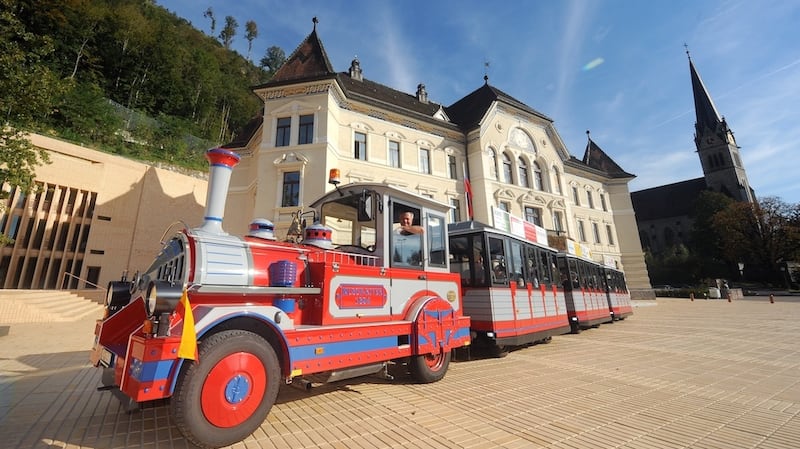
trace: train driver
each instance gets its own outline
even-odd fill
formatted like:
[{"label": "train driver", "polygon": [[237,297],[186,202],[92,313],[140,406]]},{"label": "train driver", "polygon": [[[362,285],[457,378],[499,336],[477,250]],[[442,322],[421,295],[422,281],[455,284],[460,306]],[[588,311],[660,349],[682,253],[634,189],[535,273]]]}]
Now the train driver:
[{"label": "train driver", "polygon": [[418,225],[414,225],[414,213],[408,210],[400,213],[399,222],[394,225],[393,238],[392,260],[397,265],[422,266],[422,240],[421,238],[424,233],[424,228]]}]

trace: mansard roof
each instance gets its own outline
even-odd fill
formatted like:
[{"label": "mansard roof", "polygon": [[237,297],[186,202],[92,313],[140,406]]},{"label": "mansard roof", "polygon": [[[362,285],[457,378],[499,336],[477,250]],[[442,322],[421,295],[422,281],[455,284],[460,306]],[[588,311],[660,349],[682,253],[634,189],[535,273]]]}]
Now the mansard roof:
[{"label": "mansard roof", "polygon": [[445,110],[453,122],[458,123],[463,130],[468,131],[476,127],[494,102],[501,102],[548,121],[552,123],[552,119],[541,113],[531,108],[525,104],[488,83],[488,78],[485,83],[477,89],[454,103]]},{"label": "mansard roof", "polygon": [[582,162],[592,168],[601,171],[610,177],[615,178],[632,178],[636,176],[625,171],[593,141],[589,138],[583,158]]},{"label": "mansard roof", "polygon": [[366,79],[358,80],[351,78],[347,72],[341,72],[337,74],[337,79],[345,94],[349,98],[398,112],[418,114],[446,126],[447,122],[432,118],[443,106],[434,102],[422,102],[415,96]]},{"label": "mansard roof", "polygon": [[701,177],[693,179],[647,189],[631,193],[631,199],[636,215],[637,222],[684,216],[692,216],[694,211],[694,203],[699,194],[707,189],[705,178]]}]

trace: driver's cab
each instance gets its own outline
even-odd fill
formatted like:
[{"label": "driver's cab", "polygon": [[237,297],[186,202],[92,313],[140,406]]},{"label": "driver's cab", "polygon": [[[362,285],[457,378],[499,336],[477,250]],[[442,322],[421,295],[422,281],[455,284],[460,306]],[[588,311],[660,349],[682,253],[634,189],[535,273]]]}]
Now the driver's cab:
[{"label": "driver's cab", "polygon": [[338,187],[310,205],[319,211],[319,222],[331,230],[331,239],[334,250],[361,256],[361,263],[378,267],[418,270],[448,271],[446,223],[445,218],[450,206],[388,185],[376,183],[356,183]]}]

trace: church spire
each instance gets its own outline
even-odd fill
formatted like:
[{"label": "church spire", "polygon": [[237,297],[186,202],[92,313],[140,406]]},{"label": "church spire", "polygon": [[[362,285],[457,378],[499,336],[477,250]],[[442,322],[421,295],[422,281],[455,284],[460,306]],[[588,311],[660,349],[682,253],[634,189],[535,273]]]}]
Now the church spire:
[{"label": "church spire", "polygon": [[716,131],[719,125],[723,122],[710,96],[695,67],[687,49],[687,55],[689,59],[690,72],[694,101],[696,116],[696,132],[698,136],[709,130]]},{"label": "church spire", "polygon": [[710,96],[695,67],[687,48],[696,116],[695,131],[695,144],[701,163],[706,184],[711,189],[725,194],[738,201],[755,202],[755,194],[749,184],[738,147],[732,131],[724,119],[719,114]]}]

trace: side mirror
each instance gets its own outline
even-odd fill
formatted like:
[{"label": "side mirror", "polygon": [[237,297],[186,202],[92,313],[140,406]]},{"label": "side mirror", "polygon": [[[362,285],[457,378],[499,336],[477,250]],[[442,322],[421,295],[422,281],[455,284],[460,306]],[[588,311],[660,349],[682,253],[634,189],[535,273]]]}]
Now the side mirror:
[{"label": "side mirror", "polygon": [[372,221],[373,198],[371,194],[366,190],[364,190],[361,195],[358,202],[357,213],[357,218],[359,222],[365,222]]}]

